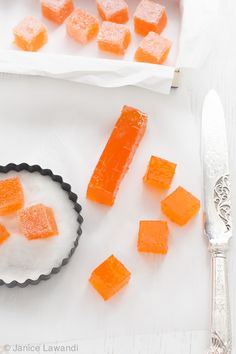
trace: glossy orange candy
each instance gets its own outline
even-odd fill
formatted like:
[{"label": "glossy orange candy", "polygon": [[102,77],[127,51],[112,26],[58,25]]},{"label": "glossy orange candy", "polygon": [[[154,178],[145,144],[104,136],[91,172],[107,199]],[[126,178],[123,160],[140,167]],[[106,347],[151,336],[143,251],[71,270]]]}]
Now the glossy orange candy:
[{"label": "glossy orange candy", "polygon": [[131,274],[126,268],[116,257],[112,255],[107,259],[93,271],[91,275],[89,280],[92,285],[98,292],[102,296],[104,300],[108,300],[126,285],[130,281]]},{"label": "glossy orange candy", "polygon": [[177,224],[181,226],[186,224],[192,217],[196,215],[200,208],[200,201],[194,196],[183,188],[179,186],[175,191],[165,198],[161,203],[161,207],[164,214],[172,221]]},{"label": "glossy orange candy", "polygon": [[0,215],[2,216],[6,215],[11,214],[22,208],[24,204],[24,196],[22,186],[19,177],[13,177],[15,178],[10,178],[3,180],[0,181]]},{"label": "glossy orange candy", "polygon": [[41,10],[44,17],[58,24],[62,24],[65,20],[71,13],[74,9],[74,7],[73,0],[41,0]]},{"label": "glossy orange candy", "polygon": [[104,21],[101,27],[98,37],[98,45],[101,50],[115,54],[120,55],[124,55],[126,50],[128,47],[130,43],[131,39],[131,34],[129,29],[126,25],[120,24]]},{"label": "glossy orange candy", "polygon": [[67,32],[69,36],[77,41],[82,44],[86,44],[87,43],[91,40],[95,38],[99,30],[99,23],[96,17],[92,15],[83,9],[78,8],[73,11],[71,15],[67,18],[66,23]]},{"label": "glossy orange candy", "polygon": [[167,23],[167,19],[165,7],[151,0],[142,0],[139,4],[135,12],[134,17],[134,24],[135,30],[137,33],[145,36],[151,31],[155,32],[159,34],[162,32],[165,27]]},{"label": "glossy orange candy", "polygon": [[164,221],[146,220],[148,221],[140,221],[138,241],[138,250],[139,252],[143,252],[161,254],[166,254],[168,250],[168,236],[169,232],[167,223],[168,222]]},{"label": "glossy orange candy", "polygon": [[129,17],[129,13],[128,6],[125,0],[96,0],[97,8],[102,20],[107,21],[118,23],[125,23],[128,21]]},{"label": "glossy orange candy", "polygon": [[2,225],[0,223],[0,245],[1,245],[8,239],[10,235],[6,228]]},{"label": "glossy orange candy", "polygon": [[22,233],[30,240],[37,239],[45,238],[56,235],[58,234],[58,230],[54,215],[53,209],[43,205],[44,204],[37,204],[25,209],[19,211],[18,214]]},{"label": "glossy orange candy", "polygon": [[144,182],[149,185],[156,188],[161,189],[167,189],[169,188],[174,176],[176,168],[176,164],[155,156],[151,156],[146,174],[144,177]]},{"label": "glossy orange candy", "polygon": [[147,115],[144,113],[132,107],[124,106],[124,107],[110,137],[97,165],[89,183],[87,191],[87,198],[94,201],[110,206],[113,205],[118,190],[121,182],[131,162],[135,152],[144,134],[147,123]]},{"label": "glossy orange candy", "polygon": [[166,60],[169,53],[171,47],[171,43],[168,39],[164,38],[153,32],[150,32],[141,42],[135,54],[135,60],[139,62],[143,62],[155,64],[161,64]]},{"label": "glossy orange candy", "polygon": [[28,51],[36,51],[42,47],[47,41],[48,40],[47,31],[45,25],[35,18],[31,16],[28,16],[15,27],[13,31],[14,32],[15,40],[15,44],[20,48],[23,50]]}]

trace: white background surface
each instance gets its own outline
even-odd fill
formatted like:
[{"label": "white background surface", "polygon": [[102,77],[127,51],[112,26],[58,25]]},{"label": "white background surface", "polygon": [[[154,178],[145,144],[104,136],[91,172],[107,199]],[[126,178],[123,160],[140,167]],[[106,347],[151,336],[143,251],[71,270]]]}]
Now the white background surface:
[{"label": "white background surface", "polygon": [[[123,103],[136,105],[148,113],[151,118],[148,134],[157,134],[156,143],[150,147],[148,137],[143,142],[119,194],[115,208],[109,214],[88,203],[84,208],[84,216],[96,216],[95,224],[86,218],[84,226],[84,237],[72,261],[63,271],[48,282],[26,289],[0,289],[0,313],[1,323],[0,342],[38,342],[43,335],[45,341],[82,339],[80,343],[81,353],[149,354],[160,353],[194,354],[203,352],[207,344],[207,337],[209,297],[209,260],[204,241],[201,237],[200,218],[184,230],[172,229],[170,255],[161,263],[156,260],[137,257],[131,261],[130,252],[134,239],[127,242],[123,225],[115,220],[118,204],[124,205],[131,180],[139,178],[150,149],[179,163],[179,171],[173,186],[180,182],[197,194],[200,192],[199,128],[202,100],[208,89],[215,87],[219,92],[225,108],[229,141],[234,205],[236,198],[236,185],[234,181],[236,174],[235,145],[236,112],[235,95],[236,55],[235,48],[231,47],[236,32],[234,15],[236,8],[232,1],[225,1],[222,7],[222,20],[217,41],[209,58],[202,68],[194,72],[187,70],[183,72],[181,86],[168,97],[133,88],[105,90],[69,83],[37,78],[6,77],[0,82],[1,152],[1,164],[13,161],[37,162],[52,168],[72,184],[83,200],[89,171],[85,167],[89,161],[91,171],[99,154],[86,151],[86,155],[79,153],[87,140],[99,145],[111,128],[107,126],[107,132],[103,131],[102,119],[110,119],[111,113],[118,112]],[[133,272],[135,263],[134,277],[129,287],[106,307],[87,285],[84,277],[113,247],[112,236],[120,256]],[[129,221],[133,220],[133,205],[141,200],[145,202],[145,212],[153,218],[158,212],[158,204],[145,190],[145,195],[134,194],[128,208],[122,211]],[[121,229],[107,230],[103,236],[107,249],[99,248],[101,244],[96,237],[96,227],[103,218],[113,219]],[[230,257],[232,309],[235,314],[235,264],[234,259],[235,241]],[[83,136],[82,129],[90,124],[93,120],[89,136]],[[137,280],[145,282],[144,291],[140,294]],[[150,279],[152,292],[146,291]],[[144,298],[154,306],[147,311],[148,304]],[[90,301],[90,308],[86,308],[84,301]],[[141,308],[136,312],[134,306],[139,303]],[[179,331],[171,336],[166,331]],[[92,246],[96,251],[90,259]],[[130,222],[130,232],[136,228]],[[174,268],[171,260],[178,259]],[[165,336],[159,336],[160,330],[165,332]],[[114,334],[119,336],[114,339],[110,336]],[[112,106],[107,106],[107,102],[112,102]],[[92,106],[89,100],[95,100]],[[94,327],[100,328],[100,334]],[[76,162],[76,175],[74,166]]]}]

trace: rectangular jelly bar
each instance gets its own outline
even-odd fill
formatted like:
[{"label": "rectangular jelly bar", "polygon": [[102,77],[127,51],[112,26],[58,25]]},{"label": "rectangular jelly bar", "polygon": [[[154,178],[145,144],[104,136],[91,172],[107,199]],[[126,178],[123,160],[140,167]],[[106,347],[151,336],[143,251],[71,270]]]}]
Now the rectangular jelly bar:
[{"label": "rectangular jelly bar", "polygon": [[113,205],[120,184],[131,162],[138,145],[144,134],[147,123],[147,115],[144,113],[132,107],[124,106],[124,107],[104,150],[97,165],[89,183],[87,191],[87,198],[94,201],[110,206]]}]

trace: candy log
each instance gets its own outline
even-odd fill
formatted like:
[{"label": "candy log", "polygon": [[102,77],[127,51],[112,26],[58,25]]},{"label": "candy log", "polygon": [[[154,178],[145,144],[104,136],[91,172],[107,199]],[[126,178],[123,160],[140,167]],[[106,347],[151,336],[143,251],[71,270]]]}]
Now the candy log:
[{"label": "candy log", "polygon": [[87,198],[93,201],[110,206],[114,205],[115,198],[121,182],[128,169],[137,148],[144,134],[147,123],[147,115],[144,113],[132,107],[124,106],[124,107],[105,148],[95,169],[88,186],[87,193]]}]

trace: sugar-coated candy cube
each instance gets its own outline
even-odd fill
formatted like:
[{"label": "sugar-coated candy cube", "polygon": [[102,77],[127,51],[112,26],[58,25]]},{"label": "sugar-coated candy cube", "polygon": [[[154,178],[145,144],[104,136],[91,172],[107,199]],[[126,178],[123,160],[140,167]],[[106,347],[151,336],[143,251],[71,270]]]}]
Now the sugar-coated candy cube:
[{"label": "sugar-coated candy cube", "polygon": [[20,227],[23,234],[30,240],[51,237],[49,236],[54,236],[58,234],[58,230],[54,214],[53,209],[42,204],[37,204],[25,209],[20,210],[18,213],[20,223]]},{"label": "sugar-coated candy cube", "polygon": [[163,189],[167,189],[169,188],[174,176],[176,168],[176,164],[161,158],[155,156],[151,156],[147,170],[147,171],[144,177],[144,182],[149,185],[156,188]]},{"label": "sugar-coated candy cube", "polygon": [[104,21],[99,32],[98,37],[98,45],[101,50],[115,54],[120,55],[124,55],[126,50],[128,47],[130,43],[131,39],[131,34],[129,29],[126,25],[114,23],[106,21]]},{"label": "sugar-coated candy cube", "polygon": [[112,255],[96,268],[92,273],[89,280],[92,285],[98,292],[102,296],[104,300],[108,300],[120,290],[129,282],[131,274],[126,268],[116,257]]},{"label": "sugar-coated candy cube", "polygon": [[134,24],[135,30],[137,33],[145,36],[146,35],[151,31],[155,32],[159,34],[162,32],[166,25],[167,21],[166,10],[164,6],[160,5],[156,2],[151,0],[142,0],[139,4],[135,12],[134,17]]},{"label": "sugar-coated candy cube", "polygon": [[181,226],[186,224],[192,217],[196,215],[200,208],[200,201],[194,196],[183,188],[179,186],[175,191],[165,198],[161,203],[161,207],[164,214],[172,221],[177,224]]},{"label": "sugar-coated candy cube", "polygon": [[14,178],[10,178],[3,180],[0,181],[0,215],[2,216],[6,215],[11,214],[22,208],[24,204],[24,195],[21,183],[19,177],[12,177]]},{"label": "sugar-coated candy cube", "polygon": [[86,44],[87,43],[91,40],[95,38],[99,30],[99,23],[96,17],[92,15],[83,9],[77,8],[72,13],[67,19],[66,22],[66,26],[68,35],[77,41],[82,44]]},{"label": "sugar-coated candy cube", "polygon": [[41,7],[42,13],[44,17],[58,24],[62,24],[65,20],[71,13],[74,9],[74,5],[73,0],[41,0]]},{"label": "sugar-coated candy cube", "polygon": [[125,23],[128,21],[129,17],[129,13],[128,6],[125,0],[96,0],[97,8],[102,20],[107,21],[118,23]]},{"label": "sugar-coated candy cube", "polygon": [[167,223],[166,221],[152,220],[146,220],[144,221],[140,221],[138,240],[138,251],[143,252],[161,254],[166,254],[168,250],[168,236],[169,232]]},{"label": "sugar-coated candy cube", "polygon": [[0,224],[0,245],[1,245],[9,238],[10,234],[4,226]]},{"label": "sugar-coated candy cube", "polygon": [[46,26],[38,20],[32,16],[28,16],[19,23],[13,30],[15,38],[15,44],[20,48],[23,50],[28,51],[36,51],[42,47],[47,41],[48,39]]},{"label": "sugar-coated candy cube", "polygon": [[137,148],[145,132],[147,123],[147,115],[144,113],[132,107],[124,106],[124,107],[118,120],[108,141],[96,167],[89,183],[87,191],[87,198],[96,202],[109,206],[113,205],[121,182],[128,169]]},{"label": "sugar-coated candy cube", "polygon": [[135,60],[139,62],[143,62],[157,64],[162,64],[166,59],[169,53],[171,47],[171,43],[168,39],[164,38],[153,32],[150,32],[141,42],[135,54]]}]

